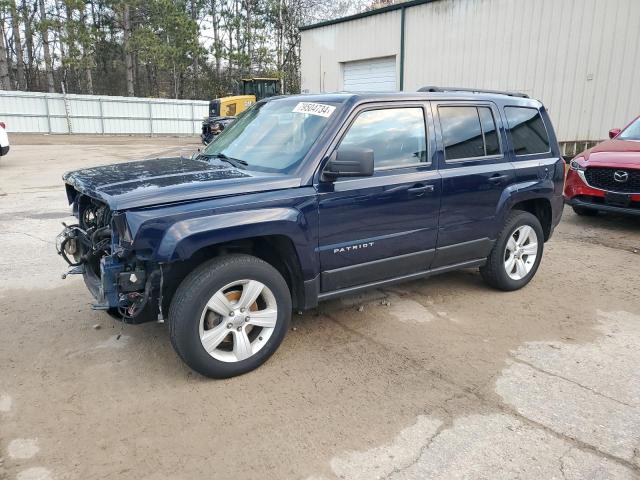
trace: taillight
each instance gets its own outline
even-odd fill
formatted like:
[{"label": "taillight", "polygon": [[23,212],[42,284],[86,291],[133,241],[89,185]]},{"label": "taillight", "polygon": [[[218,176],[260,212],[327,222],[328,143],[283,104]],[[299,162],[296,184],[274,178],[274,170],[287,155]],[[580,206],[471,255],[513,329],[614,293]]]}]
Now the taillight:
[{"label": "taillight", "polygon": [[0,122],[0,127],[4,129],[6,129],[6,124],[4,122]]}]

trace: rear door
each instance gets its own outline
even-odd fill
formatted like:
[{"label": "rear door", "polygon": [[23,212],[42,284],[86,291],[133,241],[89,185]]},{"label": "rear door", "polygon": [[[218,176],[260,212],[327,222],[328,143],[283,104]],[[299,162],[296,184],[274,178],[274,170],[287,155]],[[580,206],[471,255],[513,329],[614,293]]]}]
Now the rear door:
[{"label": "rear door", "polygon": [[328,292],[428,270],[433,257],[436,243],[439,206],[440,178],[430,155],[433,150],[433,130],[425,128],[429,118],[425,103],[395,103],[364,106],[356,111],[349,122],[348,130],[336,142],[339,146],[372,148],[374,152],[375,171],[373,177],[337,179],[333,182],[323,182],[318,185],[319,199],[319,250],[321,266],[321,291]]},{"label": "rear door", "polygon": [[462,263],[486,257],[489,253],[500,229],[499,208],[506,197],[505,192],[515,181],[515,171],[505,152],[505,140],[498,109],[492,102],[433,102],[433,111],[437,126],[440,171],[442,178],[442,196],[437,251],[432,267],[435,268]]}]

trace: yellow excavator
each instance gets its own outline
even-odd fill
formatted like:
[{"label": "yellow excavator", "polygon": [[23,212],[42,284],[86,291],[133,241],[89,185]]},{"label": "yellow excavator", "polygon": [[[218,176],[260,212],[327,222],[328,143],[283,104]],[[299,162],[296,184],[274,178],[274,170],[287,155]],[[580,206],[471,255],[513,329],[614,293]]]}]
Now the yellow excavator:
[{"label": "yellow excavator", "polygon": [[230,124],[235,120],[236,116],[244,111],[259,100],[280,94],[280,80],[276,78],[251,77],[242,79],[241,94],[237,95],[218,98],[210,101],[209,108],[209,115],[203,120],[201,137],[203,144],[207,145],[212,141]]}]

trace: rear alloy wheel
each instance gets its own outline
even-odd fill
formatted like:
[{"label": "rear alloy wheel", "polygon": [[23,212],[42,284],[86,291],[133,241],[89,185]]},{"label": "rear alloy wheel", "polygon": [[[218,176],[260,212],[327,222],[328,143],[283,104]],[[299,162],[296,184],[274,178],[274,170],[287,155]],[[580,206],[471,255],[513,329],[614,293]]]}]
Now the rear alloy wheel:
[{"label": "rear alloy wheel", "polygon": [[490,285],[501,290],[508,291],[516,290],[526,285],[534,276],[541,260],[544,242],[542,227],[537,217],[526,211],[514,210],[509,215],[502,230],[497,239],[485,265],[480,268],[480,272],[484,280]]},{"label": "rear alloy wheel", "polygon": [[269,264],[257,258],[247,255],[229,255],[206,262],[187,276],[178,288],[172,301],[169,316],[172,343],[179,356],[195,371],[212,378],[226,378],[242,374],[257,368],[273,354],[282,341],[288,329],[291,315],[291,296],[286,282],[279,272]]},{"label": "rear alloy wheel", "polygon": [[504,266],[508,276],[515,281],[521,280],[527,276],[535,264],[538,250],[538,238],[533,227],[526,225],[522,225],[515,230],[511,235],[506,245],[504,259]]}]

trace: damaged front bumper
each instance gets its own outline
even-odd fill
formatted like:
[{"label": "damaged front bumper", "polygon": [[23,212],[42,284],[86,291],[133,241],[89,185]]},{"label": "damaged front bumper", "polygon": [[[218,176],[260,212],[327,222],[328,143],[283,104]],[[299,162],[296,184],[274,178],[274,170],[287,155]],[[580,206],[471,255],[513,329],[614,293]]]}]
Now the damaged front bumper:
[{"label": "damaged front bumper", "polygon": [[111,316],[129,323],[140,323],[157,320],[162,321],[162,314],[159,307],[161,300],[158,296],[162,281],[162,272],[161,267],[149,270],[142,268],[134,262],[128,262],[120,257],[121,252],[107,254],[96,245],[95,233],[85,231],[77,225],[65,226],[56,239],[56,251],[71,267],[61,278],[65,278],[71,274],[81,274],[88,289],[96,301],[91,307],[96,310],[106,310]]}]

